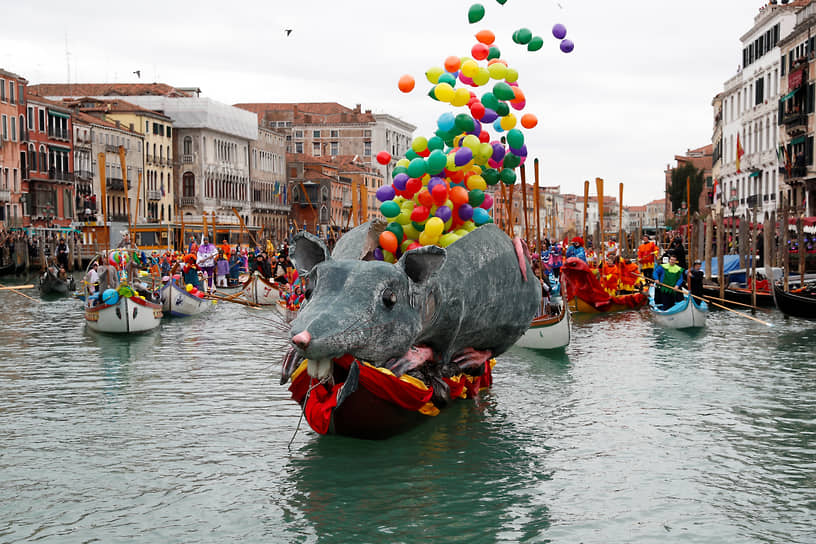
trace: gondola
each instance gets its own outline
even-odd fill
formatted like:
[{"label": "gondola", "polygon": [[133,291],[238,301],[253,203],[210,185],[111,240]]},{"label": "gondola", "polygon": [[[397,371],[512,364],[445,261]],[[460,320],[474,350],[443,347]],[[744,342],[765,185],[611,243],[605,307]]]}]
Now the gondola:
[{"label": "gondola", "polygon": [[159,296],[162,306],[163,312],[165,316],[185,317],[199,315],[213,308],[214,306],[211,300],[196,296],[188,292],[177,284],[175,278],[171,278],[162,286]]},{"label": "gondola", "polygon": [[780,283],[774,283],[774,296],[776,307],[787,316],[816,319],[816,287],[812,284],[805,284],[805,288],[786,292],[784,291]]},{"label": "gondola", "polygon": [[655,305],[654,296],[654,287],[650,287],[650,307],[655,323],[663,327],[676,329],[699,328],[704,327],[706,323],[706,317],[708,310],[708,304],[704,301],[699,301],[689,293],[686,293],[683,299],[677,302],[667,310],[662,310]]},{"label": "gondola", "polygon": [[73,278],[69,276],[65,279],[60,279],[53,267],[47,267],[40,278],[39,288],[41,296],[67,296],[75,290],[75,283]]},{"label": "gondola", "polygon": [[536,316],[532,321],[530,327],[520,339],[516,341],[515,345],[529,349],[544,350],[563,348],[569,344],[571,336],[571,325],[570,312],[566,304],[560,303],[560,309],[556,315],[548,315]]}]

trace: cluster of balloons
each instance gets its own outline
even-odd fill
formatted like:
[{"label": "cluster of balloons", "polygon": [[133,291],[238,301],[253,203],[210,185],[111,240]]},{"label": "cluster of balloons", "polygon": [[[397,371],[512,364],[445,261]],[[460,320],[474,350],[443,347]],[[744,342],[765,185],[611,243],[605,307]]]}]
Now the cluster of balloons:
[{"label": "cluster of balloons", "polygon": [[110,264],[114,266],[123,266],[127,264],[131,261],[138,265],[150,265],[149,258],[143,251],[141,252],[135,251],[131,253],[131,252],[123,250],[116,250],[111,252],[110,253],[108,259]]},{"label": "cluster of balloons", "polygon": [[[515,43],[527,46],[528,51],[536,51],[542,48],[544,41],[540,36],[534,36],[530,30],[526,28],[520,28],[513,33],[512,38]],[[561,40],[560,45],[561,52],[570,53],[574,48],[574,43],[570,40],[565,38],[567,32],[565,26],[560,23],[556,23],[552,29],[552,33],[555,38]]]},{"label": "cluster of balloons", "polygon": [[562,24],[558,23],[553,26],[552,31],[553,36],[557,39],[562,41],[560,43],[560,48],[562,52],[566,53],[570,53],[574,48],[574,43],[570,39],[566,39],[567,32],[566,27]]},{"label": "cluster of balloons", "polygon": [[204,298],[204,292],[197,289],[194,285],[190,284],[186,284],[185,287],[186,290],[190,295],[195,296],[202,299]]}]

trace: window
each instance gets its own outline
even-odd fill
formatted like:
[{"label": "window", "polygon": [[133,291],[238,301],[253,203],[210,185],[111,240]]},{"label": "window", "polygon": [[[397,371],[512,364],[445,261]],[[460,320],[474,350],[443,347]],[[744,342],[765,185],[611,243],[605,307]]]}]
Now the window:
[{"label": "window", "polygon": [[35,128],[34,124],[35,122],[34,108],[30,106],[29,105],[27,109],[28,113],[28,129],[30,130],[34,130]]},{"label": "window", "polygon": [[41,109],[38,109],[39,117],[39,131],[44,133],[46,130],[45,114],[45,110]]},{"label": "window", "polygon": [[7,125],[8,121],[7,117],[4,113],[0,119],[0,139],[4,140],[8,140],[8,135],[7,131],[8,127]]},{"label": "window", "polygon": [[10,129],[11,141],[15,142],[17,141],[16,128],[17,124],[15,115],[10,118]]},{"label": "window", "polygon": [[321,156],[321,146],[319,142],[313,142],[313,144],[312,155],[318,157],[316,156]]},{"label": "window", "polygon": [[313,133],[313,138],[320,138],[321,136],[321,131],[319,130],[314,130]]},{"label": "window", "polygon": [[337,142],[331,142],[331,156],[337,156],[339,153],[339,143]]},{"label": "window", "polygon": [[6,101],[6,80],[2,79],[0,79],[0,101]]},{"label": "window", "polygon": [[296,130],[295,133],[295,137],[298,138],[303,138],[303,131],[301,130]]},{"label": "window", "polygon": [[181,194],[185,197],[195,197],[195,175],[191,172],[185,172],[183,175],[182,187],[183,193]]},{"label": "window", "polygon": [[15,85],[13,81],[9,81],[9,100],[11,104],[15,104]]},{"label": "window", "polygon": [[371,143],[370,141],[366,141],[365,143],[364,141],[364,156],[371,156]]},{"label": "window", "polygon": [[333,138],[338,138],[339,136],[339,130],[331,130],[330,132],[330,136]]},{"label": "window", "polygon": [[295,153],[297,153],[299,154],[303,153],[303,143],[301,142],[296,142],[295,145]]},{"label": "window", "polygon": [[188,136],[184,138],[183,143],[183,154],[188,155],[192,154],[192,137]]}]

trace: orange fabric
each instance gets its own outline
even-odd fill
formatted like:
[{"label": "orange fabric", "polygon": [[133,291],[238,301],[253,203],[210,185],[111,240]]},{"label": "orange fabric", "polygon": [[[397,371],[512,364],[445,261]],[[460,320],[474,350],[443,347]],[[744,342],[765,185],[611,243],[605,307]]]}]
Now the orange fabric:
[{"label": "orange fabric", "polygon": [[622,289],[629,290],[634,289],[640,278],[640,276],[637,264],[633,263],[627,263],[629,264],[621,263],[621,271],[620,282]]},{"label": "orange fabric", "polygon": [[619,271],[617,266],[608,264],[604,261],[599,268],[600,277],[599,279],[602,286],[608,294],[613,295],[617,293],[619,281]]},{"label": "orange fabric", "polygon": [[655,257],[659,250],[652,240],[647,243],[641,244],[638,248],[638,260],[641,264],[643,266],[647,268],[653,268],[655,264]]}]

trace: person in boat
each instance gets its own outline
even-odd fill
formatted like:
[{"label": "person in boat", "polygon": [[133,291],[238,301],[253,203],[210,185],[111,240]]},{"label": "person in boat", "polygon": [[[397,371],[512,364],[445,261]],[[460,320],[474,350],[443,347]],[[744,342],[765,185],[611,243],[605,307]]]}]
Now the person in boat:
[{"label": "person in boat", "polygon": [[231,248],[229,244],[226,239],[223,239],[221,244],[220,249],[223,253],[225,257],[226,258],[230,258],[229,257],[231,253]]},{"label": "person in boat", "polygon": [[56,258],[58,263],[60,267],[67,269],[68,265],[68,248],[65,239],[61,237],[56,248]]},{"label": "person in boat", "polygon": [[196,263],[201,271],[205,274],[206,287],[207,291],[212,291],[214,286],[215,266],[216,265],[215,261],[218,251],[215,245],[209,242],[208,238],[206,236],[202,238],[202,243],[198,250]]},{"label": "person in boat", "polygon": [[98,262],[94,261],[91,266],[86,276],[85,281],[88,288],[88,291],[91,295],[97,291],[99,285]]},{"label": "person in boat", "polygon": [[283,263],[279,260],[273,256],[271,259],[271,263],[270,267],[273,271],[274,281],[279,284],[288,284],[289,282],[286,273],[286,269]]},{"label": "person in boat", "polygon": [[68,278],[67,273],[65,267],[61,266],[60,267],[57,274],[58,278],[63,281],[67,281]]},{"label": "person in boat", "polygon": [[655,278],[658,283],[655,287],[655,305],[664,310],[671,308],[678,300],[682,300],[683,294],[678,291],[684,280],[684,269],[678,265],[678,260],[676,255],[671,253],[668,258],[668,262],[665,262],[655,268]]},{"label": "person in boat", "polygon": [[220,251],[216,263],[215,271],[216,277],[216,287],[228,287],[227,278],[230,272],[230,264],[223,251]]},{"label": "person in boat", "polygon": [[612,295],[617,295],[620,279],[620,272],[618,264],[618,258],[613,250],[607,253],[605,261],[600,264],[598,268],[600,282],[607,294]]},{"label": "person in boat", "polygon": [[640,266],[640,273],[647,278],[652,279],[655,265],[659,253],[659,249],[657,246],[650,238],[647,234],[643,234],[642,241],[638,248],[638,263]]},{"label": "person in boat", "polygon": [[677,263],[681,268],[685,269],[687,268],[686,253],[682,240],[681,236],[676,236],[671,243],[668,250],[674,254],[677,259]]},{"label": "person in boat", "polygon": [[269,263],[267,259],[266,254],[262,252],[257,255],[253,267],[253,271],[258,273],[265,278],[269,279],[272,275],[272,271]]},{"label": "person in boat", "polygon": [[200,289],[201,285],[196,264],[196,256],[192,254],[188,254],[184,259],[185,264],[182,268],[182,277],[185,285],[189,284],[198,289]]},{"label": "person in boat", "polygon": [[586,252],[583,246],[583,239],[580,237],[574,237],[571,241],[570,245],[566,251],[566,258],[575,257],[587,262]]},{"label": "person in boat", "polygon": [[687,277],[687,284],[692,295],[696,297],[703,297],[703,281],[704,273],[701,269],[702,263],[700,260],[695,260],[692,267],[688,272]]},{"label": "person in boat", "polygon": [[199,248],[198,244],[197,244],[194,236],[190,236],[190,241],[188,247],[188,254],[197,254]]},{"label": "person in boat", "polygon": [[240,275],[242,271],[242,263],[239,256],[238,252],[233,252],[229,258],[228,264],[229,268],[228,277],[230,283],[237,283]]}]

